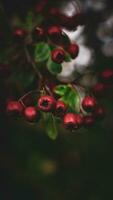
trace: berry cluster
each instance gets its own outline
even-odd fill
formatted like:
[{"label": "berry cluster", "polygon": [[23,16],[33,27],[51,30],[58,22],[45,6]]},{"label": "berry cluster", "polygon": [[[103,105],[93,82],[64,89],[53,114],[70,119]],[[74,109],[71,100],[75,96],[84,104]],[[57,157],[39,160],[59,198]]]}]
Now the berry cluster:
[{"label": "berry cluster", "polygon": [[[22,56],[22,62],[30,66],[30,68],[36,78],[37,83],[38,87],[37,89],[39,95],[35,104],[26,105],[22,100],[22,96],[18,101],[9,100],[6,106],[6,111],[8,115],[17,117],[20,116],[26,120],[31,123],[33,122],[37,123],[40,118],[43,122],[44,117],[52,116],[55,120],[56,124],[61,122],[64,128],[71,131],[75,131],[80,128],[83,127],[87,128],[92,126],[96,121],[102,119],[105,114],[105,110],[97,101],[95,97],[102,96],[108,88],[113,82],[113,70],[109,69],[103,71],[99,76],[99,82],[93,87],[89,93],[84,90],[84,95],[79,94],[78,90],[75,89],[81,85],[77,85],[77,80],[73,81],[73,83],[67,83],[64,85],[60,85],[58,80],[56,80],[56,84],[52,86],[52,80],[51,74],[55,75],[54,80],[62,70],[62,62],[71,62],[71,59],[76,59],[79,53],[79,45],[75,42],[71,42],[70,38],[67,35],[63,30],[63,28],[70,30],[76,30],[77,26],[84,23],[84,18],[81,13],[71,16],[67,16],[61,12],[60,8],[56,5],[57,6],[50,5],[47,0],[42,0],[36,5],[35,10],[33,16],[40,19],[38,23],[32,22],[29,27],[25,26],[25,22],[20,26],[13,26],[9,29],[12,30],[11,34],[11,38],[12,46],[17,47],[17,53],[15,48],[13,49],[17,54],[13,57],[9,55],[9,59],[12,65],[20,62]],[[0,63],[0,76],[7,78],[11,72],[9,64]],[[30,23],[34,20],[36,18],[32,18],[32,21],[30,18]],[[25,72],[29,73],[28,72],[26,67]],[[26,92],[28,88],[24,88]],[[23,69],[23,63],[22,68]]]},{"label": "berry cluster", "polygon": [[61,100],[59,99],[56,100],[53,96],[47,95],[43,95],[45,96],[42,96],[38,99],[37,106],[31,106],[23,107],[23,105],[18,101],[9,101],[7,104],[7,112],[9,115],[20,116],[24,116],[25,119],[30,122],[37,122],[40,118],[42,112],[48,113],[52,113],[54,117],[59,118],[60,118],[62,122],[62,118],[63,120],[63,124],[64,128],[69,130],[72,131],[76,130],[84,126],[84,127],[88,127],[92,126],[97,119],[101,119],[104,117],[105,113],[104,107],[97,105],[97,102],[95,98],[91,96],[85,96],[85,97],[82,101],[81,106],[82,108],[79,114],[78,113],[70,112],[69,111],[69,106]]},{"label": "berry cluster", "polygon": [[[60,64],[66,59],[66,55],[69,54],[72,59],[74,59],[78,56],[79,50],[79,48],[77,44],[75,43],[71,43],[69,39],[64,32],[62,30],[60,26],[56,25],[51,25],[53,26],[46,27],[46,28],[42,26],[36,26],[32,31],[32,43],[35,42],[35,43],[44,41],[48,43],[55,48],[51,51],[51,58],[55,63]],[[16,41],[21,42],[25,41],[25,40],[28,35],[27,31],[20,28],[16,28],[13,32],[13,38],[17,40]],[[65,36],[68,38],[68,42],[66,43],[64,43],[64,40]]]}]

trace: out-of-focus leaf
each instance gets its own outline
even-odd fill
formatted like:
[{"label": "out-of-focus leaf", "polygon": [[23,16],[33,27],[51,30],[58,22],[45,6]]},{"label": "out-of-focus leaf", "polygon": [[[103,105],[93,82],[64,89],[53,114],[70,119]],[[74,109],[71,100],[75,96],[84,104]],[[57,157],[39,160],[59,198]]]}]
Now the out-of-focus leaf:
[{"label": "out-of-focus leaf", "polygon": [[58,64],[54,62],[50,59],[49,58],[47,65],[47,67],[50,73],[53,73],[51,74],[55,75],[61,72],[62,71],[62,67],[61,64]]},{"label": "out-of-focus leaf", "polygon": [[55,140],[57,138],[58,132],[57,131],[55,117],[51,114],[49,115],[48,116],[48,117],[46,121],[46,125],[45,126],[47,135],[53,140]]},{"label": "out-of-focus leaf", "polygon": [[43,62],[49,59],[50,55],[50,49],[49,45],[43,42],[41,42],[37,44],[35,48],[35,62],[40,63],[38,62]]}]

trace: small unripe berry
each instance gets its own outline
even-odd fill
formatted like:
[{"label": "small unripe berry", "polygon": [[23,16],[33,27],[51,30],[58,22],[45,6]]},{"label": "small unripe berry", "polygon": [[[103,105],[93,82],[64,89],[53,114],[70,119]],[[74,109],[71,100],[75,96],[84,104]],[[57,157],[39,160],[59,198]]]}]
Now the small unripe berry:
[{"label": "small unripe berry", "polygon": [[65,53],[63,49],[58,48],[54,50],[53,49],[51,56],[52,60],[57,63],[60,64],[64,61],[65,57]]},{"label": "small unripe berry", "polygon": [[38,109],[45,112],[49,112],[53,111],[53,110],[55,106],[55,99],[51,96],[45,95],[47,96],[43,96],[39,98],[38,103]]},{"label": "small unripe berry", "polygon": [[95,109],[97,104],[96,99],[90,96],[85,96],[85,97],[82,102],[82,105],[83,109],[87,112],[93,112]]},{"label": "small unripe berry", "polygon": [[88,115],[90,116],[85,116],[83,120],[84,122],[84,127],[87,128],[88,128],[94,125],[95,119],[96,118],[92,115]]},{"label": "small unripe berry", "polygon": [[107,84],[113,83],[113,69],[105,69],[100,75],[100,77],[104,83],[109,83]]},{"label": "small unripe berry", "polygon": [[95,117],[95,118],[100,120],[104,118],[105,116],[105,112],[106,114],[105,109],[105,108],[101,106],[97,106],[94,113]]},{"label": "small unripe berry", "polygon": [[13,36],[15,40],[19,42],[24,40],[27,34],[27,33],[24,29],[20,28],[16,28],[13,32]]},{"label": "small unripe berry", "polygon": [[97,83],[97,84],[93,86],[92,91],[95,95],[96,96],[100,97],[105,95],[106,91],[106,86],[102,83]]}]

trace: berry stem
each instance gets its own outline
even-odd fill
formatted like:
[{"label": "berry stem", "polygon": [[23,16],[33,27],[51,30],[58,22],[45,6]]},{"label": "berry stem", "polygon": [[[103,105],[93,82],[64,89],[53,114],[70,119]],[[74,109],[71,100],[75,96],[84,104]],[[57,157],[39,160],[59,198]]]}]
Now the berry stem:
[{"label": "berry stem", "polygon": [[38,93],[40,91],[36,90],[33,90],[28,92],[23,96],[19,98],[21,99],[17,100],[21,102],[22,100],[22,103],[24,99],[28,96],[33,93]]},{"label": "berry stem", "polygon": [[43,79],[42,75],[38,69],[37,71],[37,68],[33,59],[32,59],[27,47],[25,46],[24,50],[25,48],[25,53],[28,61],[32,66],[39,80],[39,91],[41,89],[42,85]]},{"label": "berry stem", "polygon": [[45,84],[44,86],[46,90],[49,94],[49,95],[53,97],[53,94],[48,86]]}]

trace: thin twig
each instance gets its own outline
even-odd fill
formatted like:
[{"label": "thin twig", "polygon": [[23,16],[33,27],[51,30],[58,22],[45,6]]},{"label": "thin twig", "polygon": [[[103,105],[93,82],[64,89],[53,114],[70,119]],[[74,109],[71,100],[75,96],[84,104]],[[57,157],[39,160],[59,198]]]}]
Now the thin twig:
[{"label": "thin twig", "polygon": [[25,49],[26,56],[28,61],[32,66],[37,76],[40,80],[42,80],[42,76],[40,72],[39,73],[39,69],[38,71],[37,68],[33,59],[32,59],[28,50],[26,46],[24,49]]}]

